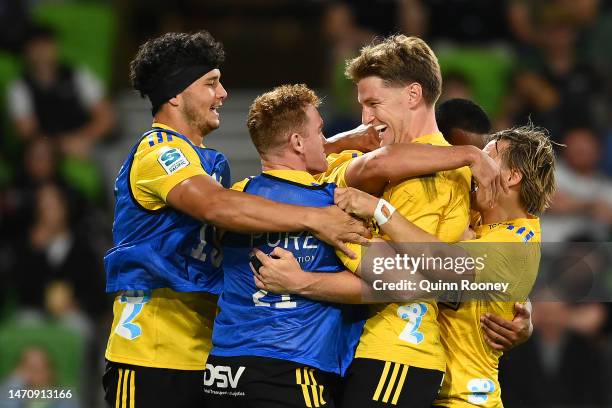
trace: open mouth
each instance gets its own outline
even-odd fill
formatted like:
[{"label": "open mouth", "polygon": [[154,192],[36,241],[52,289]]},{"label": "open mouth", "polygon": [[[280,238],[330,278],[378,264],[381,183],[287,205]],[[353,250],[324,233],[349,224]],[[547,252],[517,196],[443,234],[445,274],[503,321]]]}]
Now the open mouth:
[{"label": "open mouth", "polygon": [[223,104],[219,104],[211,106],[210,110],[216,114],[217,115],[219,115],[218,110],[222,105]]},{"label": "open mouth", "polygon": [[384,124],[381,124],[376,126],[373,128],[379,132],[379,136],[381,140],[383,139],[384,135],[388,128],[388,126]]}]

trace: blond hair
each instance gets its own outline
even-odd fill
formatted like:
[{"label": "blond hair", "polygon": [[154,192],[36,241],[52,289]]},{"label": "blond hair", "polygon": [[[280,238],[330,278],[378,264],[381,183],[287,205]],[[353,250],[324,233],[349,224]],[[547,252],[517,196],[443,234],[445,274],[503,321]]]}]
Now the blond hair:
[{"label": "blond hair", "polygon": [[375,76],[380,78],[390,85],[395,86],[404,86],[414,82],[421,85],[423,97],[426,103],[431,106],[435,104],[441,93],[442,83],[441,73],[437,58],[429,46],[421,39],[417,37],[408,37],[404,35],[394,35],[385,39],[379,44],[366,46],[362,48],[359,56],[346,62],[345,75],[355,83],[366,77]]},{"label": "blond hair", "polygon": [[549,138],[546,130],[529,125],[500,131],[490,136],[488,141],[505,141],[509,144],[501,153],[502,162],[507,168],[520,172],[522,176],[519,196],[521,205],[529,214],[539,214],[549,207],[556,188],[555,177],[555,155],[552,143]]},{"label": "blond hair", "polygon": [[247,126],[253,143],[260,154],[264,153],[281,141],[282,136],[293,130],[301,129],[307,120],[305,108],[310,104],[316,108],[320,105],[320,100],[316,94],[304,84],[296,84],[294,85],[282,85],[257,97],[252,104],[248,113]]}]

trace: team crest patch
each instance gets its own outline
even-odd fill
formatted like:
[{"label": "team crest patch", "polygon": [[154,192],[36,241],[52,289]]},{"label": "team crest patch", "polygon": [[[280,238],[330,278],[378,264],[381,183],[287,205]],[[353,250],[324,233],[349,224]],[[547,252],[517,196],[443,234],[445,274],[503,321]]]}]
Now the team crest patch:
[{"label": "team crest patch", "polygon": [[181,150],[175,147],[165,146],[160,149],[158,158],[158,162],[162,165],[167,174],[172,174],[179,170],[188,166],[189,162]]}]

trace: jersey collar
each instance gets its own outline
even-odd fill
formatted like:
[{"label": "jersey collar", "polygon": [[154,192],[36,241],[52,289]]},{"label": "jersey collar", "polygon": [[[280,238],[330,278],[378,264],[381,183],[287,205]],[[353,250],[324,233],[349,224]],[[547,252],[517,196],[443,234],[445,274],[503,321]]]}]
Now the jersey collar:
[{"label": "jersey collar", "polygon": [[499,223],[486,224],[476,227],[475,231],[478,237],[483,237],[494,230],[500,227],[506,228],[511,227],[515,229],[519,230],[524,227],[524,228],[534,232],[538,236],[541,234],[540,221],[538,217],[529,214],[528,218],[519,218]]},{"label": "jersey collar", "polygon": [[317,185],[321,184],[316,181],[316,180],[311,174],[305,171],[299,170],[282,169],[278,170],[269,170],[263,171],[264,174],[268,174],[275,177],[294,182],[308,186]]},{"label": "jersey collar", "polygon": [[444,135],[440,132],[437,132],[433,133],[421,136],[413,140],[412,143],[431,144],[435,145],[440,144],[447,143],[443,136]]},{"label": "jersey collar", "polygon": [[[159,122],[152,122],[154,123],[150,126],[153,128],[159,128],[167,130],[169,130],[178,134],[182,134],[181,133],[169,126]],[[185,136],[186,139],[193,145],[194,145],[189,138]],[[205,148],[205,145],[203,144],[202,143],[199,147]]]}]

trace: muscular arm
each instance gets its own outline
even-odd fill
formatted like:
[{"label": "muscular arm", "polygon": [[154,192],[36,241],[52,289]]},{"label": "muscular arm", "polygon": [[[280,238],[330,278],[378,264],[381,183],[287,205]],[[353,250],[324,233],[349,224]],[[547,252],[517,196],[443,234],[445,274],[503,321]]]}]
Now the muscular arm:
[{"label": "muscular arm", "polygon": [[474,146],[459,146],[447,147],[413,143],[398,143],[381,148],[353,159],[347,168],[345,178],[347,185],[378,196],[389,182],[395,183],[408,178],[472,165],[481,159],[481,152]]},{"label": "muscular arm", "polygon": [[367,236],[367,231],[361,222],[354,219],[336,207],[317,208],[296,206],[278,203],[246,193],[226,189],[207,176],[199,175],[187,179],[172,188],[168,194],[166,200],[170,206],[195,218],[209,222],[223,228],[240,232],[250,233],[283,231],[290,232],[309,230],[325,241],[337,247],[347,254],[351,253],[343,242],[347,241],[360,243],[367,242],[362,236]]}]

